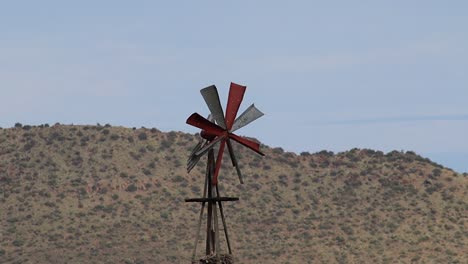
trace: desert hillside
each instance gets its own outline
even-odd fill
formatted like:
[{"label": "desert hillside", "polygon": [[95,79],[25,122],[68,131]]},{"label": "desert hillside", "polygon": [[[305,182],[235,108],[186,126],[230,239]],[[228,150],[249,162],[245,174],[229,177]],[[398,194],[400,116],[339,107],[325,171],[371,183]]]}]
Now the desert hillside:
[{"label": "desert hillside", "polygon": [[[33,127],[17,124],[16,128],[0,129],[0,263],[189,263],[200,205],[183,203],[185,198],[201,196],[205,166],[205,159],[188,175],[185,170],[185,163],[191,149],[198,141],[198,136],[179,132],[164,133],[156,129],[103,126],[46,125]],[[239,185],[236,173],[227,155],[220,174],[220,188],[224,195],[241,197],[239,202],[224,203],[234,254],[240,263],[467,263],[468,221],[468,175],[456,173],[412,152],[388,152],[356,149],[336,154],[329,152],[293,154],[280,149],[261,146],[267,156],[263,157],[235,144],[244,177],[245,185]]]}]

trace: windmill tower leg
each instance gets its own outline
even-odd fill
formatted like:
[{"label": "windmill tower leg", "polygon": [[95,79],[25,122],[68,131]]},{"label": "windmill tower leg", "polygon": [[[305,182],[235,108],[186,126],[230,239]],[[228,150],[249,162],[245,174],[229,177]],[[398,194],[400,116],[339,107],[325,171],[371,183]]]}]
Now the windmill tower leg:
[{"label": "windmill tower leg", "polygon": [[[220,215],[222,220],[224,231],[225,236],[228,248],[228,251],[231,256],[232,254],[232,252],[229,238],[228,233],[228,231],[225,219],[222,203],[223,202],[219,201],[219,207]],[[216,188],[217,197],[220,197],[219,189],[217,185]]]},{"label": "windmill tower leg", "polygon": [[[192,263],[196,263],[196,255],[198,243],[200,235],[201,228],[202,222],[205,206],[205,202],[202,202],[202,204],[199,216],[198,222],[196,235],[194,244],[194,248],[192,254]],[[207,194],[208,179],[209,167],[210,166],[208,162],[207,167],[205,181],[203,194],[203,198],[206,198]]]},{"label": "windmill tower leg", "polygon": [[212,185],[212,176],[215,169],[214,151],[210,150],[208,154],[208,167],[207,180],[208,198],[210,199],[208,203],[207,231],[206,248],[206,255],[216,255],[216,262],[220,263],[219,253],[221,249],[220,246],[219,232],[218,213],[218,209],[216,201],[212,198],[219,198],[219,192],[214,192],[217,190],[217,186]]},{"label": "windmill tower leg", "polygon": [[212,230],[212,222],[213,208],[213,204],[211,200],[213,197],[212,186],[211,181],[212,177],[212,173],[214,170],[214,155],[212,150],[210,150],[208,154],[207,178],[208,200],[207,216],[206,243],[206,252],[205,252],[207,256],[211,254],[214,244]]},{"label": "windmill tower leg", "polygon": [[219,234],[219,233],[218,214],[216,202],[213,203],[213,204],[215,208],[214,213],[214,236],[215,244],[214,242],[215,248],[215,253],[217,262],[220,262],[219,253],[221,249],[220,247]]}]

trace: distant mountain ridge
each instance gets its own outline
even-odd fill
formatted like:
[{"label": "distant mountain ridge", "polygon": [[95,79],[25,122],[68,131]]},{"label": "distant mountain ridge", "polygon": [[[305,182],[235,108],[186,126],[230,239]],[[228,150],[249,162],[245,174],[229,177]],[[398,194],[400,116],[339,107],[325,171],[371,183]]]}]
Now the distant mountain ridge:
[{"label": "distant mountain ridge", "polygon": [[[57,125],[51,126],[18,126],[0,130],[0,263],[189,263],[199,209],[198,205],[183,203],[184,198],[202,196],[205,159],[188,175],[185,170],[185,163],[191,149],[197,142],[199,136],[180,132],[162,132],[157,129],[92,126]],[[234,144],[246,183],[241,186],[228,158],[224,161],[219,178],[222,194],[241,197],[239,202],[225,204],[225,211],[232,238],[232,247],[238,263],[467,263],[468,233],[467,228],[468,174],[459,174],[414,153],[394,151],[387,153],[364,149],[354,149],[336,154],[326,151],[311,154],[306,152],[297,155],[278,148],[262,147],[267,157],[261,157]]]}]

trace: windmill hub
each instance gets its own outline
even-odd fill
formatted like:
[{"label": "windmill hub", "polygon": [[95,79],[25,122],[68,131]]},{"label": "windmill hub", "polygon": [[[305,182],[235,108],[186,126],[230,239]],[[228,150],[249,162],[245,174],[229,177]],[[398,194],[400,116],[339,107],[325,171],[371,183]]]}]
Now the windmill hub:
[{"label": "windmill hub", "polygon": [[214,134],[212,134],[206,131],[207,130],[203,130],[200,132],[200,136],[208,141],[213,141],[211,140],[215,139],[216,135]]}]

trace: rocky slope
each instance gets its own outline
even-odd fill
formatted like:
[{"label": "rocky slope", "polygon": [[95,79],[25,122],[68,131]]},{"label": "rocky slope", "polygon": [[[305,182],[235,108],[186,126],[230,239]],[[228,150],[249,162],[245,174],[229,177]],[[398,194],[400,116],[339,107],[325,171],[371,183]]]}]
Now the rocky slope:
[{"label": "rocky slope", "polygon": [[[163,133],[156,129],[135,129],[106,126],[33,126],[19,126],[0,130],[0,263],[189,263],[199,209],[199,205],[183,203],[184,198],[200,196],[203,188],[205,159],[188,175],[185,170],[185,162],[190,150],[197,142],[198,136],[176,132]],[[262,158],[236,145],[246,184],[240,185],[227,157],[219,175],[222,194],[241,197],[239,202],[224,204],[234,252],[239,263],[467,263],[468,234],[467,227],[468,175],[457,173],[410,152],[403,153],[395,151],[385,154],[379,151],[355,149],[337,154],[325,151],[313,154],[305,153],[299,155],[285,152],[280,148],[262,147],[267,156]]]}]

